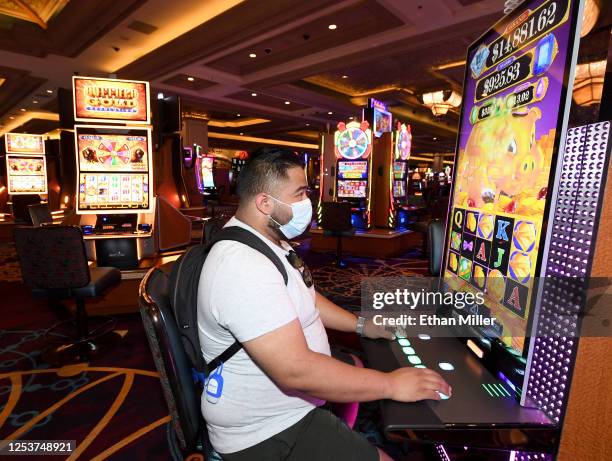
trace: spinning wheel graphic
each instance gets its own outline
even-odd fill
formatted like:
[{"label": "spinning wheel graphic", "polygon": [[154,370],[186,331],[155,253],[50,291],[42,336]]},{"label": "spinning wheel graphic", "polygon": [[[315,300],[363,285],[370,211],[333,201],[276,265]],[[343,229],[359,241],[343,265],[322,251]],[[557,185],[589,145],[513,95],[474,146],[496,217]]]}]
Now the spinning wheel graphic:
[{"label": "spinning wheel graphic", "polygon": [[97,148],[97,156],[100,162],[108,166],[126,165],[130,163],[131,154],[129,148],[125,143],[121,144],[115,141],[103,140]]},{"label": "spinning wheel graphic", "polygon": [[335,134],[335,144],[336,156],[345,158],[351,160],[368,157],[371,151],[371,131],[367,122],[363,122],[360,124],[356,122],[352,122],[348,124],[338,123],[338,130]]},{"label": "spinning wheel graphic", "polygon": [[409,125],[402,124],[397,132],[396,145],[396,158],[400,158],[402,160],[406,160],[410,157],[412,140],[411,130]]}]

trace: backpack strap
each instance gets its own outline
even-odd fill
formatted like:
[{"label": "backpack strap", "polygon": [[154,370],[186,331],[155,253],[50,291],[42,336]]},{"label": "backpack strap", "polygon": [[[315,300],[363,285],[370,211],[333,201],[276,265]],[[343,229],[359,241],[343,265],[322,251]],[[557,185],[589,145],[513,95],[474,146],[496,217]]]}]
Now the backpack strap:
[{"label": "backpack strap", "polygon": [[[288,285],[288,275],[284,265],[276,253],[260,238],[251,232],[239,226],[231,226],[223,228],[214,234],[207,246],[207,253],[211,249],[214,244],[218,242],[227,240],[240,242],[250,247],[266,256],[276,267],[283,277],[285,285]],[[237,340],[218,356],[205,366],[209,374],[220,365],[226,362],[242,348],[242,344]]]},{"label": "backpack strap", "polygon": [[275,265],[283,277],[286,286],[288,282],[288,275],[284,265],[272,248],[260,238],[251,232],[239,226],[232,226],[223,228],[214,234],[207,246],[208,252],[215,243],[225,240],[237,241],[244,244],[263,254],[265,256]]}]

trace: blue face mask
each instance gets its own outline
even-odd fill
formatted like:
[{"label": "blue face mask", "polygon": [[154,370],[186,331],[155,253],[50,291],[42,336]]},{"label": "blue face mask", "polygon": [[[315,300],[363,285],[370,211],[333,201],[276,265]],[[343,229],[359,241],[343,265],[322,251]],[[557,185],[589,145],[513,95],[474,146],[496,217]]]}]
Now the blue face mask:
[{"label": "blue face mask", "polygon": [[275,220],[270,215],[270,219],[279,226],[279,229],[288,240],[296,237],[303,233],[307,229],[311,222],[312,218],[312,205],[309,198],[290,204],[288,204],[279,200],[274,197],[270,196],[271,198],[280,203],[291,208],[292,212],[292,217],[288,223],[282,225]]}]

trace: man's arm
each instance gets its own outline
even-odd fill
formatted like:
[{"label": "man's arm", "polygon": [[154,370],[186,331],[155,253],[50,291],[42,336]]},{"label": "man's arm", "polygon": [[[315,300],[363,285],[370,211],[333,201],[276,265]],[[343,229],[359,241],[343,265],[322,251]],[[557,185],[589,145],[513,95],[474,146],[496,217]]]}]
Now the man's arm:
[{"label": "man's arm", "polygon": [[451,389],[439,374],[428,369],[400,368],[390,373],[383,373],[373,370],[351,366],[326,355],[314,352],[309,349],[297,319],[277,329],[252,340],[243,343],[244,348],[251,357],[279,387],[288,390],[301,392],[317,398],[339,402],[367,401],[383,399],[390,399],[407,402],[425,399],[439,399],[438,391],[450,396]]},{"label": "man's arm", "polygon": [[[320,313],[322,322],[326,328],[346,332],[356,332],[357,316],[350,312],[342,308],[326,298],[318,292],[316,292],[315,304]],[[380,338],[393,339],[395,335],[391,332],[387,332],[383,327],[376,325],[370,319],[365,323],[364,336],[373,339]]]}]

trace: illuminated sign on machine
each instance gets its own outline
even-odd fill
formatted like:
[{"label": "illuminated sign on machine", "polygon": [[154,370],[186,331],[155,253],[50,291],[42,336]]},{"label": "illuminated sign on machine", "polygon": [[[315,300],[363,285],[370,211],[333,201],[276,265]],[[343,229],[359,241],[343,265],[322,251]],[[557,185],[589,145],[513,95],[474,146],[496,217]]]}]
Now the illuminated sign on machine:
[{"label": "illuminated sign on machine", "polygon": [[375,136],[379,137],[385,132],[392,132],[392,114],[388,110],[386,105],[380,101],[374,98],[370,98],[369,103],[371,109],[373,109],[373,131]]},{"label": "illuminated sign on machine", "polygon": [[42,135],[19,133],[5,133],[5,149],[6,153],[23,154],[39,154],[44,155],[45,151],[44,140]]},{"label": "illuminated sign on machine", "polygon": [[530,316],[534,279],[539,274],[545,238],[543,228],[555,174],[556,156],[567,98],[567,88],[575,30],[575,21],[579,2],[567,0],[532,0],[526,2],[494,26],[469,48],[468,53],[457,153],[445,254],[444,282],[450,290],[484,292],[486,302],[477,313],[496,318],[496,323],[483,334],[497,336],[509,347],[522,354]]},{"label": "illuminated sign on machine", "polygon": [[149,109],[149,83],[142,81],[134,81],[73,76],[73,91],[74,117],[76,121],[81,122],[138,123],[143,124],[150,124]]},{"label": "illuminated sign on machine", "polygon": [[354,160],[362,158],[366,158],[370,155],[372,147],[372,133],[369,127],[369,123],[366,121],[360,123],[356,122],[351,122],[347,124],[341,121],[338,125],[338,129],[335,133],[335,153],[337,158],[344,158],[348,160]]},{"label": "illuminated sign on machine", "polygon": [[395,149],[395,160],[403,160],[405,161],[409,159],[411,153],[412,141],[412,137],[410,125],[403,124],[398,122],[398,129],[396,130]]}]

